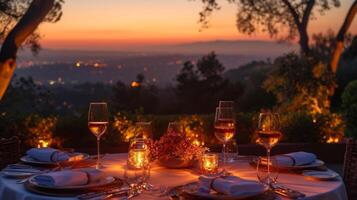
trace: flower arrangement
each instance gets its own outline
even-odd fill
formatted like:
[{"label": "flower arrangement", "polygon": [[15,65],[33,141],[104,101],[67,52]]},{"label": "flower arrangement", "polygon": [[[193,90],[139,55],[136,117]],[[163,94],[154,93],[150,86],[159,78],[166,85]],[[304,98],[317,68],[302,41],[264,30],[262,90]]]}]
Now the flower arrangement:
[{"label": "flower arrangement", "polygon": [[174,131],[169,131],[164,135],[157,141],[151,147],[152,154],[155,154],[156,158],[160,161],[179,160],[185,163],[191,162],[196,159],[201,157],[208,148],[203,147],[193,144],[191,140],[184,134]]}]

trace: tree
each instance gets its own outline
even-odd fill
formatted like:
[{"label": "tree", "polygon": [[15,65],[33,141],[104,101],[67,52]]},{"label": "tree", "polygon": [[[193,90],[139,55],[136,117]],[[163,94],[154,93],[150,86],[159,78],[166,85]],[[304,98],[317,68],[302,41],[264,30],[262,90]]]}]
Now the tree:
[{"label": "tree", "polygon": [[[302,52],[309,53],[310,50],[309,45],[309,38],[307,29],[309,21],[314,16],[314,7],[318,7],[318,12],[323,13],[333,7],[338,7],[340,4],[339,0],[299,0],[301,1],[293,0],[228,0],[231,4],[236,4],[238,9],[236,23],[238,30],[243,33],[250,34],[260,31],[267,32],[272,37],[282,36],[286,39],[294,39],[298,34],[299,38],[299,43]],[[212,13],[211,12],[220,8],[216,0],[201,0],[205,5],[204,9],[200,14],[200,21],[205,25],[207,25],[208,16]],[[282,28],[287,31],[287,35],[283,36],[284,32]]]},{"label": "tree", "polygon": [[[286,34],[282,30],[286,29],[288,33],[284,39],[293,39],[298,35],[301,52],[306,55],[310,55],[309,37],[307,29],[309,21],[314,18],[314,9],[318,8],[318,12],[322,14],[334,7],[340,6],[340,0],[227,0],[229,3],[236,4],[238,8],[237,15],[237,27],[239,32],[250,34],[254,33],[258,31],[268,32],[271,37],[277,37],[282,34]],[[335,39],[337,44],[333,47],[332,46],[333,52],[329,65],[332,72],[336,73],[341,54],[343,50],[345,37],[357,11],[357,1],[355,0],[352,4]],[[200,12],[200,21],[203,25],[203,27],[207,27],[208,23],[208,18],[214,10],[220,9],[220,7],[216,0],[201,0],[205,4],[203,11]]]},{"label": "tree", "polygon": [[[59,21],[61,14],[61,4],[64,0],[32,0],[34,1],[26,0],[0,0],[0,17],[3,41],[0,53],[0,99],[1,99],[10,81],[16,66],[16,55],[18,50],[26,41],[35,44],[38,39],[34,33],[39,25],[42,21]],[[17,21],[16,25],[10,30],[10,27]],[[5,39],[3,35],[7,35]],[[39,47],[36,45],[32,47]]]},{"label": "tree", "polygon": [[176,79],[178,83],[176,87],[176,93],[180,102],[181,109],[180,110],[186,113],[208,113],[213,111],[216,105],[219,100],[236,100],[243,92],[243,86],[239,83],[233,83],[223,78],[224,67],[218,59],[215,53],[211,51],[211,53],[199,59],[195,65],[190,61],[185,62],[181,72],[177,75]]},{"label": "tree", "polygon": [[136,111],[142,109],[146,113],[153,113],[157,112],[157,106],[159,102],[157,95],[157,88],[152,85],[144,83],[145,78],[143,74],[137,74],[137,80],[132,82],[130,86],[125,85],[125,84],[119,81],[117,83],[113,88],[114,95],[112,101],[113,108],[115,112],[127,111],[131,112]]},{"label": "tree", "polygon": [[268,77],[263,84],[263,87],[269,92],[273,93],[277,99],[279,108],[285,111],[305,111],[311,115],[314,116],[328,113],[330,108],[330,103],[329,99],[331,95],[330,88],[334,87],[335,85],[334,77],[324,64],[317,60],[310,57],[302,56],[294,53],[290,53],[276,59],[273,64],[274,66]]},{"label": "tree", "polygon": [[340,60],[340,57],[342,53],[344,45],[343,46],[344,42],[346,35],[346,34],[357,12],[357,1],[355,0],[351,6],[340,29],[336,37],[336,44],[332,56],[330,64],[330,68],[332,72],[336,73],[337,71],[338,64]]}]

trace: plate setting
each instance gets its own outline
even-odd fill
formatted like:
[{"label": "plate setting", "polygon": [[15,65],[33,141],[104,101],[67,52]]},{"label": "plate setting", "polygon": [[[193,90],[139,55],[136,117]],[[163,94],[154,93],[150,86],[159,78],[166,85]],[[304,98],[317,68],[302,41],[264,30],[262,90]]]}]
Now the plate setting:
[{"label": "plate setting", "polygon": [[50,196],[57,196],[68,197],[75,196],[81,194],[87,193],[93,191],[98,191],[109,190],[113,188],[118,188],[123,186],[124,185],[122,180],[118,178],[112,176],[108,176],[96,182],[87,184],[86,185],[72,186],[59,187],[53,186],[43,185],[36,182],[35,177],[36,176],[32,176],[32,177],[28,179],[28,181],[24,183],[25,188],[31,192],[33,192],[39,194]]},{"label": "plate setting", "polygon": [[311,179],[323,181],[327,181],[336,180],[339,176],[338,174],[334,172],[329,170],[327,171],[308,170],[304,170],[302,174],[304,176],[309,179]]},{"label": "plate setting", "polygon": [[[59,163],[55,162],[51,162],[41,161],[35,159],[27,155],[22,157],[21,156],[20,161],[21,161],[26,164],[32,165],[45,166],[58,166]],[[86,160],[90,158],[89,154],[81,153],[71,153],[70,156],[83,155],[83,159],[79,160],[68,161],[60,162],[62,164],[68,164],[76,162],[78,162]]]},{"label": "plate setting", "polygon": [[185,185],[178,186],[171,189],[168,193],[172,196],[176,196],[178,200],[181,196],[182,197],[189,199],[201,199],[214,200],[212,199],[219,200],[241,200],[246,199],[259,200],[257,199],[266,200],[271,200],[275,199],[276,196],[268,190],[268,187],[266,187],[261,191],[257,193],[244,193],[228,195],[223,194],[215,192],[206,193],[198,191],[199,187],[199,182],[193,182]]},{"label": "plate setting", "polygon": [[[272,166],[280,170],[305,170],[313,168],[317,168],[325,166],[325,165],[324,161],[316,159],[315,162],[309,164],[303,165],[298,165],[290,166],[284,165]],[[258,160],[258,158],[256,158],[252,160],[252,164],[256,165]]]}]

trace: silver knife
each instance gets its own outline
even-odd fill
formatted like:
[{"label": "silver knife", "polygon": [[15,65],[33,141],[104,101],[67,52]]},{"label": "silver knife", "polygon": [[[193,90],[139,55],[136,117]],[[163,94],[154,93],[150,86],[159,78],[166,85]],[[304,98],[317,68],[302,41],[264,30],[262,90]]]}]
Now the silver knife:
[{"label": "silver knife", "polygon": [[108,195],[114,193],[120,193],[127,192],[130,190],[127,188],[116,188],[114,189],[108,190],[106,191],[92,192],[87,193],[83,194],[77,196],[78,199],[83,200],[95,198],[101,196]]},{"label": "silver knife", "polygon": [[275,193],[288,198],[293,199],[297,199],[302,198],[306,196],[305,194],[295,190],[288,188],[284,186],[279,186],[275,185],[274,187],[273,185],[273,190]]}]

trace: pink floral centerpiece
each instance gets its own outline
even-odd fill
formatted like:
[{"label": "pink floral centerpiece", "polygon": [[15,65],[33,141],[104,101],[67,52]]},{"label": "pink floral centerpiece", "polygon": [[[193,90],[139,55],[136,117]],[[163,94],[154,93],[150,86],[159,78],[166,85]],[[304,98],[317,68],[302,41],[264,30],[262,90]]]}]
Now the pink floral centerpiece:
[{"label": "pink floral centerpiece", "polygon": [[170,168],[184,168],[191,167],[194,163],[194,161],[202,156],[206,150],[206,148],[195,145],[190,139],[186,137],[186,135],[179,132],[172,131],[168,132],[164,135],[157,141],[153,144],[151,150],[155,155],[161,165]]}]

